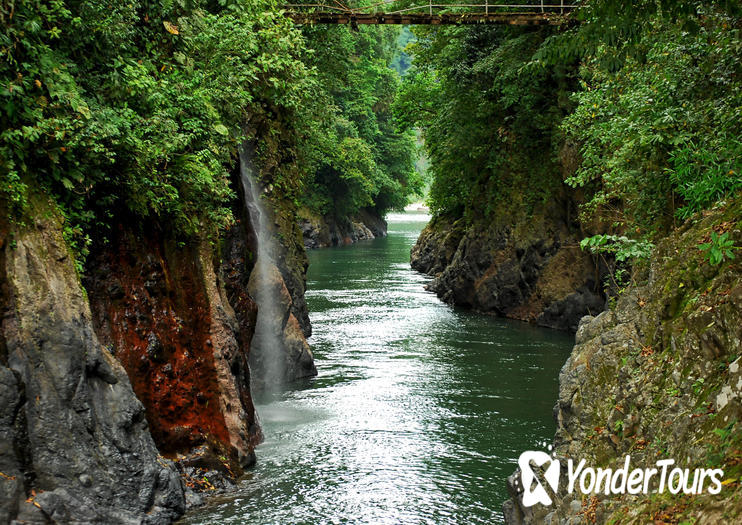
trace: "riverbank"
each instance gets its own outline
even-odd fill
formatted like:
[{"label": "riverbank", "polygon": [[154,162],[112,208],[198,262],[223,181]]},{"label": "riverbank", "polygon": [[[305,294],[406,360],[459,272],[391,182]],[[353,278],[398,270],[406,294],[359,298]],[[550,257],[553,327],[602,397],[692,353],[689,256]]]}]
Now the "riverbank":
[{"label": "riverbank", "polygon": [[[714,495],[704,489],[700,495],[665,492],[661,494],[617,495],[568,493],[562,482],[552,505],[523,506],[518,472],[507,481],[513,498],[504,506],[508,524],[539,524],[567,520],[571,523],[644,523],[648,521],[676,523],[738,523],[742,516],[742,365],[742,266],[739,259],[726,256],[719,264],[712,264],[701,247],[711,240],[711,234],[726,235],[738,246],[742,243],[742,202],[732,201],[708,213],[694,217],[661,241],[631,287],[622,294],[613,308],[596,316],[582,319],[571,355],[560,374],[559,398],[554,412],[558,426],[554,439],[554,451],[561,464],[564,480],[568,458],[598,468],[618,468],[630,454],[633,467],[652,468],[658,460],[673,459],[681,469],[723,469],[721,493]],[[687,488],[693,484],[692,473]]]},{"label": "riverbank", "polygon": [[387,222],[373,210],[361,210],[352,216],[342,217],[324,216],[314,213],[303,207],[299,212],[299,226],[302,232],[304,245],[307,250],[334,246],[349,245],[359,241],[387,236]]},{"label": "riverbank", "polygon": [[431,221],[422,232],[411,252],[412,267],[434,278],[427,287],[445,302],[487,313],[533,323],[541,326],[575,332],[581,316],[599,314],[606,307],[602,284],[605,269],[597,260],[580,249],[579,242],[582,236],[579,226],[569,219],[571,200],[554,200],[529,214],[523,208],[508,214],[502,213],[473,220],[440,216]]}]

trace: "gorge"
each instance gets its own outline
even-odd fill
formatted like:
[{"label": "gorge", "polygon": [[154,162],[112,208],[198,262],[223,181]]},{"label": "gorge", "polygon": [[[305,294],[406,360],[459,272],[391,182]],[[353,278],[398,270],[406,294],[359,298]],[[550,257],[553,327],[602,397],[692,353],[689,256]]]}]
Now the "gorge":
[{"label": "gorge", "polygon": [[510,475],[512,457],[525,444],[536,445],[554,435],[550,413],[556,391],[556,376],[571,347],[571,336],[449,307],[422,288],[429,279],[409,268],[409,251],[428,217],[418,213],[388,214],[389,235],[372,241],[311,252],[306,295],[313,322],[312,344],[320,376],[289,391],[255,398],[266,440],[257,449],[258,463],[232,496],[222,497],[185,516],[185,524],[240,523],[253,519],[267,523],[348,522],[361,518],[369,522],[430,520],[439,523],[502,523],[501,503],[507,498],[506,487],[499,481]]},{"label": "gorge", "polygon": [[[530,26],[453,23],[462,5],[440,5],[451,25],[409,28],[295,23],[275,1],[107,2],[0,2],[2,85],[0,107],[0,384],[0,523],[8,523],[444,523],[735,523],[742,517],[742,398],[741,165],[740,10],[737,1],[645,0],[626,7],[614,0],[594,0],[574,7],[569,24]],[[567,461],[583,459],[595,468],[618,468],[628,454],[642,468],[671,457],[680,467],[723,470],[719,494],[656,491],[637,495],[568,492],[563,483],[548,491],[551,504],[528,505],[517,458],[525,450],[548,451],[564,481]],[[530,466],[542,487],[550,486],[545,467]],[[424,202],[427,212],[401,212],[410,202]],[[401,0],[388,8],[415,9]]]}]

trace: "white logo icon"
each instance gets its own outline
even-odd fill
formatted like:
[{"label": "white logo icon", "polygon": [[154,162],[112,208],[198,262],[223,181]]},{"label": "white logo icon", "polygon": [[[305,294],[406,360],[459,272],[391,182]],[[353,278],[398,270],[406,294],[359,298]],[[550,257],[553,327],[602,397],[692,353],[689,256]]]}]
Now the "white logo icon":
[{"label": "white logo icon", "polygon": [[[551,463],[546,470],[544,474],[544,478],[555,493],[558,487],[560,472],[560,466],[559,461],[553,458],[543,451],[526,451],[520,455],[518,462],[521,472],[521,480],[524,490],[522,502],[524,507],[530,507],[538,503],[548,506],[552,504],[552,501],[545,489],[535,475],[530,464],[533,463],[539,467],[549,462]],[[535,480],[536,485],[532,490],[532,485]]]}]

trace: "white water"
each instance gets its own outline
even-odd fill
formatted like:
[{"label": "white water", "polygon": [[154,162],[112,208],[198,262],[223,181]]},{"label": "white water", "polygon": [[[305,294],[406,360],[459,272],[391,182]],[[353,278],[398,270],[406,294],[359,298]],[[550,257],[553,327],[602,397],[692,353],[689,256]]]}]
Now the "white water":
[{"label": "white water", "polygon": [[266,212],[261,199],[261,190],[256,178],[246,148],[240,148],[240,175],[250,222],[257,236],[257,256],[256,265],[250,278],[250,287],[258,306],[258,313],[255,332],[250,349],[250,363],[253,376],[253,383],[262,386],[264,390],[272,390],[277,388],[283,383],[286,370],[285,354],[281,334],[281,307],[278,302],[281,283],[278,279],[278,272],[275,262],[275,242],[268,226],[269,216]]}]

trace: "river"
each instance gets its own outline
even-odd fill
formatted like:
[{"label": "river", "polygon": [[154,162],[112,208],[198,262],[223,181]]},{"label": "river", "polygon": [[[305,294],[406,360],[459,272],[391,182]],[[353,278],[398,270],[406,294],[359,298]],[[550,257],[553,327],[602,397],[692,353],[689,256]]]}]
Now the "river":
[{"label": "river", "polygon": [[409,252],[426,220],[424,214],[390,214],[388,237],[342,247],[311,251],[307,296],[313,327],[312,345],[319,376],[285,393],[255,400],[266,439],[256,450],[258,463],[240,484],[238,491],[189,514],[183,523],[198,524],[419,524],[502,523],[501,505],[508,496],[505,483],[522,451],[537,448],[554,436],[552,409],[557,397],[558,373],[569,354],[573,340],[571,335],[469,312],[445,304],[422,287],[430,280],[409,267]]}]

